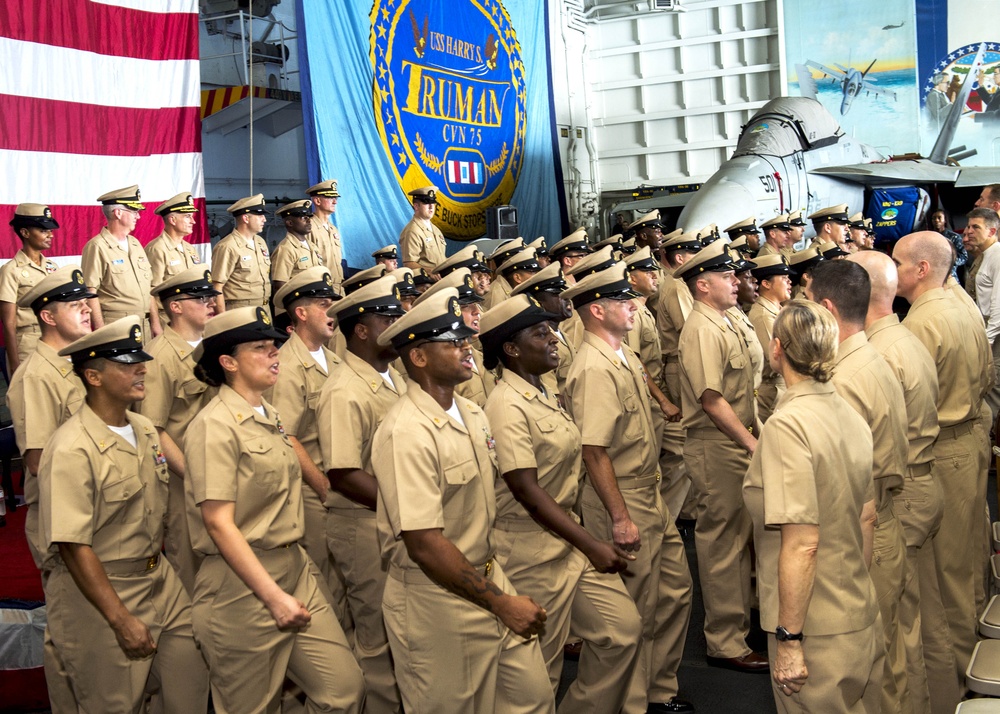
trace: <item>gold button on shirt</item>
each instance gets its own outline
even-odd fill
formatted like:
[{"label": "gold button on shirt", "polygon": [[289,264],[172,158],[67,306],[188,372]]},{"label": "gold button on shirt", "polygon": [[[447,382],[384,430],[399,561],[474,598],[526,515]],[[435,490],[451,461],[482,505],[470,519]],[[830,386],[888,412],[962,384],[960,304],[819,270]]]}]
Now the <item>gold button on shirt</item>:
[{"label": "gold button on shirt", "polygon": [[273,549],[297,542],[303,535],[302,479],[298,459],[281,426],[280,417],[274,407],[265,402],[266,417],[262,416],[241,396],[228,386],[221,386],[217,395],[189,425],[184,451],[187,469],[185,487],[190,535],[195,550],[206,555],[218,554],[218,548],[207,532],[198,507],[203,500],[235,501],[235,523],[251,547]]}]

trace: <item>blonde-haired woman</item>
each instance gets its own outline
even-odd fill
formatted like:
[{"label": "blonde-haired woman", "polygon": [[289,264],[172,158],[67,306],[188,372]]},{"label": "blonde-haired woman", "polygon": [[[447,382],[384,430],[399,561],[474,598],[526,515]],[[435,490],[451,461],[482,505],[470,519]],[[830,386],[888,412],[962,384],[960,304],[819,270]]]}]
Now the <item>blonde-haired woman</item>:
[{"label": "blonde-haired woman", "polygon": [[768,634],[774,698],[779,712],[835,711],[842,713],[878,712],[884,654],[876,596],[868,571],[875,520],[871,433],[865,421],[836,393],[831,381],[838,341],[838,328],[830,312],[814,303],[793,299],[779,312],[767,352],[771,367],[784,378],[787,389],[764,428],[743,484],[744,499],[754,524],[762,627]]}]

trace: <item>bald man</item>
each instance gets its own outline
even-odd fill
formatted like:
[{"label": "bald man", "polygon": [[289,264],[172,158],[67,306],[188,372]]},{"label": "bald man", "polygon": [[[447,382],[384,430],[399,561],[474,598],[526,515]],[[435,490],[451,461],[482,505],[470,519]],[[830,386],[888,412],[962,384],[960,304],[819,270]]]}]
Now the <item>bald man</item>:
[{"label": "bald man", "polygon": [[977,598],[981,589],[981,549],[970,543],[982,531],[980,521],[985,508],[986,477],[982,438],[977,423],[989,383],[990,347],[986,338],[985,327],[951,291],[943,288],[949,273],[952,252],[946,238],[935,232],[919,232],[902,237],[895,246],[893,258],[898,274],[898,294],[912,304],[903,323],[927,348],[935,364],[939,387],[937,407],[940,430],[932,448],[931,475],[943,486],[944,506],[940,530],[932,542],[939,572],[939,586],[956,660],[956,676],[961,685],[977,639]]},{"label": "bald man", "polygon": [[913,712],[952,712],[961,696],[954,674],[955,662],[938,586],[938,569],[933,544],[939,529],[943,508],[943,490],[931,473],[932,449],[939,432],[936,406],[939,395],[937,372],[927,349],[899,320],[892,310],[898,279],[895,265],[887,255],[872,250],[851,255],[848,260],[859,264],[869,273],[871,292],[864,328],[869,342],[883,357],[902,386],[906,410],[908,451],[906,473],[901,491],[894,497],[895,512],[904,530],[907,566],[904,578],[904,591],[899,606],[899,630],[906,659],[906,673]]}]

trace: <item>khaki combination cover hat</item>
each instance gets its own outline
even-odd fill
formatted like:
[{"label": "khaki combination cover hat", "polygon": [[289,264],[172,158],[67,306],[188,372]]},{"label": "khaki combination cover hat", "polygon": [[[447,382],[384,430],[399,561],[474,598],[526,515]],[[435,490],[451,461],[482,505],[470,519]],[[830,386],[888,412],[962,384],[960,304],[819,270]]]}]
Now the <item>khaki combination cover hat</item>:
[{"label": "khaki combination cover hat", "polygon": [[312,186],[306,190],[307,195],[334,198],[339,197],[338,187],[338,183],[336,179],[322,181]]},{"label": "khaki combination cover hat", "polygon": [[248,213],[260,215],[265,214],[265,207],[266,203],[263,194],[256,194],[256,195],[240,199],[226,209],[234,217]]},{"label": "khaki combination cover hat", "polygon": [[172,213],[195,213],[199,211],[195,206],[191,192],[182,192],[162,202],[154,211],[155,214],[162,216]]},{"label": "khaki combination cover hat", "polygon": [[90,291],[84,283],[84,278],[80,267],[76,265],[67,265],[47,275],[26,293],[17,300],[17,306],[23,308],[30,307],[36,314],[43,308],[51,302],[70,302],[83,299],[92,299],[98,296]]},{"label": "khaki combination cover hat", "polygon": [[145,208],[141,201],[141,197],[138,185],[133,185],[128,187],[114,190],[104,194],[96,200],[104,205],[121,205],[135,211],[141,211]]},{"label": "khaki combination cover hat", "polygon": [[123,317],[75,341],[58,352],[60,356],[69,357],[75,366],[93,359],[102,358],[125,364],[130,364],[152,360],[151,356],[143,350],[143,336],[140,324],[141,318],[136,315]]},{"label": "khaki combination cover hat", "polygon": [[475,331],[465,325],[457,292],[454,288],[439,290],[422,304],[414,307],[379,336],[378,344],[382,346],[392,345],[398,349],[420,340],[437,341],[449,341],[465,339],[476,335]]}]

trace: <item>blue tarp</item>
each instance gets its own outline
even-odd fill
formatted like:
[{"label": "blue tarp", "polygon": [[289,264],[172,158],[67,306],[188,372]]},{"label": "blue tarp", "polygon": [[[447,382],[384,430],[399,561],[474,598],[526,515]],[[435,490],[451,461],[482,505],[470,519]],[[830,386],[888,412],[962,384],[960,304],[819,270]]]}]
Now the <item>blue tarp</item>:
[{"label": "blue tarp", "polygon": [[341,195],[334,218],[344,238],[344,257],[351,268],[371,266],[370,252],[395,240],[413,213],[405,191],[430,184],[438,186],[440,203],[435,221],[449,239],[468,240],[485,234],[484,212],[489,205],[513,204],[518,208],[520,233],[527,241],[544,234],[552,244],[561,237],[562,227],[550,93],[545,4],[530,0],[448,0],[374,0],[374,4],[359,1],[297,0],[299,51],[307,159],[310,181],[337,178]]}]

